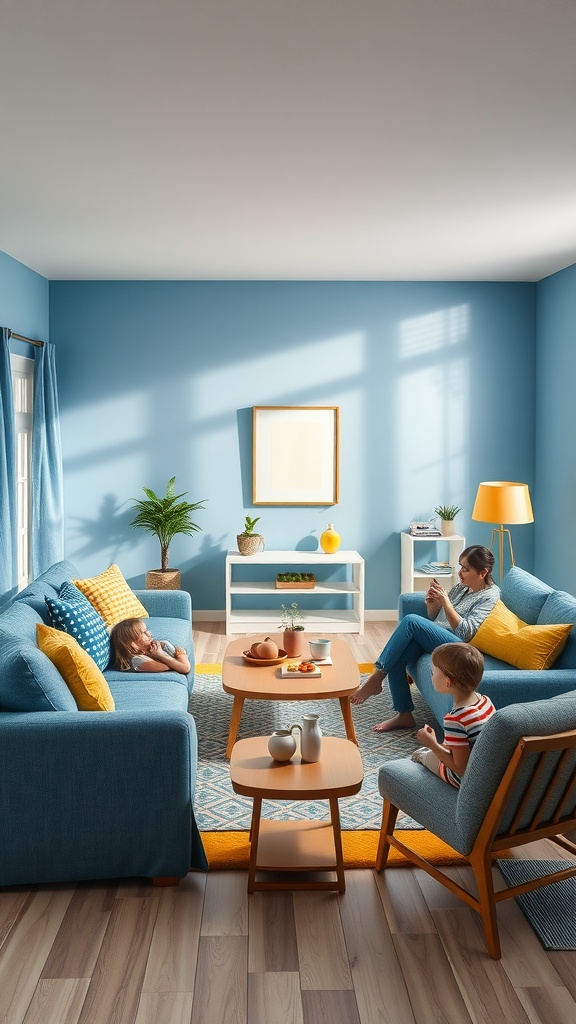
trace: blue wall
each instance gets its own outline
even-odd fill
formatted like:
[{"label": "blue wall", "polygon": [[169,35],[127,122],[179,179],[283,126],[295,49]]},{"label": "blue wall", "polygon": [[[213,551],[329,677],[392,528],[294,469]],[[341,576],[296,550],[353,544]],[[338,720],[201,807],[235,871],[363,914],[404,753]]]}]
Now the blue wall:
[{"label": "blue wall", "polygon": [[[162,491],[171,475],[193,501],[208,498],[206,510],[196,514],[203,533],[173,540],[170,563],[181,568],[197,609],[224,609],[224,558],[248,514],[262,516],[259,525],[268,549],[314,546],[327,522],[334,521],[345,548],[357,548],[367,560],[367,609],[393,609],[399,593],[399,533],[412,518],[428,516],[437,503],[457,503],[463,507],[456,526],[471,540],[489,544],[492,527],[469,520],[478,482],[484,479],[514,479],[528,482],[538,511],[540,496],[534,493],[536,316],[536,285],[519,283],[52,282],[50,286],[50,337],[57,346],[65,482],[66,552],[86,575],[100,572],[114,559],[132,582],[140,583],[146,570],[160,564],[156,541],[130,529],[131,499],[140,496],[142,484]],[[341,414],[341,503],[328,508],[251,508],[251,410],[254,405],[340,405]],[[513,529],[517,562],[530,570],[534,567],[534,526]]]},{"label": "blue wall", "polygon": [[576,520],[576,480],[574,451],[576,438],[576,401],[574,388],[576,379],[576,264],[538,283],[537,289],[537,321],[538,339],[536,412],[537,442],[536,447],[538,510],[536,526],[537,552],[536,570],[553,586],[576,594],[576,546],[573,540],[573,531]]},{"label": "blue wall", "polygon": [[[0,326],[11,328],[16,333],[38,340],[48,341],[49,321],[49,281],[0,250]],[[13,340],[10,346],[12,352],[29,356],[34,354],[30,345]]]}]

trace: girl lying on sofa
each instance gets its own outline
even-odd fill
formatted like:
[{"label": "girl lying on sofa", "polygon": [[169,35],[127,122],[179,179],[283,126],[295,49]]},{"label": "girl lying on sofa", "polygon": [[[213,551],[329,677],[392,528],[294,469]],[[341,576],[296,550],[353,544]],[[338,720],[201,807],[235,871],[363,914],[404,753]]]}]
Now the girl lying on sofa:
[{"label": "girl lying on sofa", "polygon": [[158,641],[153,639],[144,621],[139,618],[130,618],[117,623],[110,632],[111,652],[111,667],[121,671],[160,672],[175,671],[186,675],[190,670],[190,663],[185,649],[174,645],[168,640]]}]

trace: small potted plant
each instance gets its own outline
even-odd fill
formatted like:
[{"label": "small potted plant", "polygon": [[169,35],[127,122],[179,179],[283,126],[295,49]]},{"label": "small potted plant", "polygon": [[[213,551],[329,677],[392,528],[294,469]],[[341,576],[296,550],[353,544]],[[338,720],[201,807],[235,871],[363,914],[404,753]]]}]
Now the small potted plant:
[{"label": "small potted plant", "polygon": [[456,516],[462,509],[455,505],[440,505],[433,510],[441,520],[441,532],[443,536],[452,536],[455,531],[454,520]]},{"label": "small potted plant", "polygon": [[143,487],[147,499],[135,500],[134,509],[136,516],[130,525],[134,528],[141,528],[158,537],[161,549],[161,568],[148,571],[146,575],[146,589],[180,589],[181,577],[180,569],[169,569],[169,545],[174,536],[179,533],[190,535],[203,529],[191,520],[191,513],[205,507],[202,502],[192,503],[180,500],[185,498],[187,492],[175,494],[175,476],[168,481],[165,496],[159,496],[152,489]]},{"label": "small potted plant", "polygon": [[252,555],[258,552],[261,547],[263,551],[265,546],[263,537],[259,534],[254,532],[254,528],[261,517],[251,518],[246,515],[244,531],[237,535],[237,544],[240,555]]},{"label": "small potted plant", "polygon": [[281,614],[281,623],[279,628],[283,629],[283,647],[289,658],[301,657],[304,647],[304,627],[300,622],[303,616],[296,602],[293,602],[287,606],[283,604]]},{"label": "small potted plant", "polygon": [[276,589],[315,589],[315,578],[314,574],[306,572],[297,572],[287,571],[276,574],[275,585]]}]

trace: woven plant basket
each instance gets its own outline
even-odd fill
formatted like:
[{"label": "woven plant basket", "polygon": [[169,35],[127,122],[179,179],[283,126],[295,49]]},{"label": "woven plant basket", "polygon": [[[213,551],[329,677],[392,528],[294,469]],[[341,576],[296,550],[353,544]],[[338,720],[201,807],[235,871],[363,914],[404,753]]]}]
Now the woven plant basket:
[{"label": "woven plant basket", "polygon": [[255,555],[260,549],[264,550],[265,544],[262,536],[258,534],[246,535],[240,534],[242,535],[237,535],[237,542],[239,553],[242,555]]},{"label": "woven plant basket", "polygon": [[149,570],[146,575],[146,581],[145,583],[146,589],[155,590],[181,590],[181,571],[178,569],[168,569],[166,570],[158,569],[156,570]]}]

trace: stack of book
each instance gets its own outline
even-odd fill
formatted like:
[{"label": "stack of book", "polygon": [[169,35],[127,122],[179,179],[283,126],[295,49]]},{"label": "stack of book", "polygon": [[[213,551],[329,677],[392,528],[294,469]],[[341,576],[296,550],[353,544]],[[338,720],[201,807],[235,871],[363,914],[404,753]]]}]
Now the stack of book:
[{"label": "stack of book", "polygon": [[436,529],[432,523],[428,522],[411,522],[409,528],[410,535],[414,537],[440,538],[442,535],[440,531]]},{"label": "stack of book", "polygon": [[418,567],[418,571],[434,577],[445,576],[452,576],[453,572],[452,566],[448,563],[444,562],[433,562],[424,564]]}]

